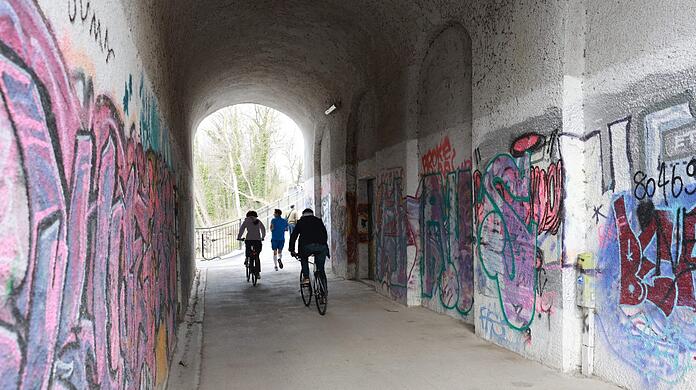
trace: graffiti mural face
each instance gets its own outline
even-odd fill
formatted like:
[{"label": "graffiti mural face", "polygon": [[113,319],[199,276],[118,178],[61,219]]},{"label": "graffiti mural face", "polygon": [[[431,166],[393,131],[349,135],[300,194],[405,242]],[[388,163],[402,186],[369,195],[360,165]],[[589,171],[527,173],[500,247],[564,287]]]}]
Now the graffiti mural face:
[{"label": "graffiti mural face", "polygon": [[[696,121],[691,112],[693,101],[690,95],[684,94],[632,116],[611,123],[606,127],[613,148],[602,155],[602,167],[611,167],[603,173],[605,185],[601,190],[611,199],[608,214],[596,219],[605,223],[600,232],[598,296],[599,328],[608,348],[615,352],[616,357],[635,369],[643,378],[649,388],[661,383],[678,384],[696,361],[696,334],[693,330],[696,319],[696,302],[694,275],[696,267],[696,160],[693,156],[693,137]],[[617,171],[618,167],[628,168],[630,172]]]},{"label": "graffiti mural face", "polygon": [[0,92],[4,100],[0,112],[0,198],[4,199],[0,211],[0,388],[119,388],[152,387],[166,379],[166,361],[173,349],[176,308],[176,203],[175,180],[165,161],[152,150],[145,151],[125,126],[119,109],[108,95],[95,95],[88,75],[68,71],[48,27],[34,3],[7,0],[0,7]]}]

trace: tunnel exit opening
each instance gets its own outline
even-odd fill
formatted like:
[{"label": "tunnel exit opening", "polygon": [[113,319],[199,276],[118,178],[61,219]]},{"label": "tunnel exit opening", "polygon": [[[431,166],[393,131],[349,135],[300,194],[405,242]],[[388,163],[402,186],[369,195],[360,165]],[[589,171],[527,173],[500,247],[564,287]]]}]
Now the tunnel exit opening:
[{"label": "tunnel exit opening", "polygon": [[291,118],[273,108],[257,104],[239,104],[221,109],[204,119],[198,127],[193,144],[194,180],[194,202],[197,256],[204,259],[221,257],[241,247],[236,238],[241,221],[249,210],[255,210],[268,228],[275,209],[282,209],[283,218],[289,218],[290,206],[302,207],[304,200],[303,190],[305,173],[304,137],[299,127]]}]

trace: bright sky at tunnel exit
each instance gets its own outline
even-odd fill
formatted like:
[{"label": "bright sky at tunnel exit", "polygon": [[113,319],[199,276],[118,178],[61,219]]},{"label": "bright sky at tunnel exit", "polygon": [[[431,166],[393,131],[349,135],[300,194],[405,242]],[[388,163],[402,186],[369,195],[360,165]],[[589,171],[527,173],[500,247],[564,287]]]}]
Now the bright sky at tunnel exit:
[{"label": "bright sky at tunnel exit", "polygon": [[[302,132],[297,124],[289,117],[282,112],[277,110],[273,110],[277,115],[278,132],[277,138],[291,145],[295,153],[300,159],[304,159],[304,148],[305,146]],[[247,104],[240,104],[224,108],[210,115],[203,120],[197,128],[196,137],[197,141],[202,149],[208,147],[211,141],[202,130],[213,126],[214,116],[218,113],[235,108],[239,110],[239,113],[248,118],[253,117],[256,104],[249,103]],[[292,170],[288,163],[288,159],[281,153],[271,153],[271,162],[276,168],[281,176],[289,178],[292,174]],[[280,145],[271,145],[275,149]]]}]

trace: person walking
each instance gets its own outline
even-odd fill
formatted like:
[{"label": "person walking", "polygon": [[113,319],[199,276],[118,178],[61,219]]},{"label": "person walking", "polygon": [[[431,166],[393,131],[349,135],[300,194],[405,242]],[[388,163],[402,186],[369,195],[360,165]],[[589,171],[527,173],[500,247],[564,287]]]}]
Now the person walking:
[{"label": "person walking", "polygon": [[292,235],[293,231],[295,228],[298,221],[298,214],[296,208],[295,210],[295,205],[291,205],[290,208],[291,209],[286,219],[288,223],[288,230],[290,235]]},{"label": "person walking", "polygon": [[274,266],[276,271],[283,268],[282,257],[282,253],[285,243],[285,233],[288,229],[288,223],[282,216],[282,211],[279,209],[274,209],[274,217],[271,221],[270,228],[272,233],[271,242],[273,253]]}]

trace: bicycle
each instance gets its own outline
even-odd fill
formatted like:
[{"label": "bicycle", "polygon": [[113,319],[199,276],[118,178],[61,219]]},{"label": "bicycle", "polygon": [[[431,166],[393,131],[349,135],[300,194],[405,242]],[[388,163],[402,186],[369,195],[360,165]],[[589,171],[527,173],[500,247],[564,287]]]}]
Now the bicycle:
[{"label": "bicycle", "polygon": [[[252,282],[253,286],[257,285],[258,278],[258,274],[256,271],[258,262],[260,262],[259,255],[256,251],[256,249],[253,245],[251,248],[251,256],[245,258],[246,276],[247,282]],[[239,241],[245,241],[244,239]]]},{"label": "bicycle", "polygon": [[[306,307],[310,306],[313,296],[318,311],[320,315],[325,315],[327,308],[328,298],[326,282],[326,278],[319,277],[315,262],[307,261],[314,266],[314,272],[309,284],[304,283],[304,277],[301,270],[300,273],[300,290],[303,301]],[[294,257],[299,260],[299,255]]]}]

